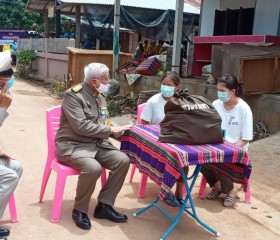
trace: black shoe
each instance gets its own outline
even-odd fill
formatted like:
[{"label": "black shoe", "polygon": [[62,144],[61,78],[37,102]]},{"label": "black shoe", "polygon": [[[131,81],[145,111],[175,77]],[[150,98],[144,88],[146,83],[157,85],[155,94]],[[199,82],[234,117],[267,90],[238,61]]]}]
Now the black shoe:
[{"label": "black shoe", "polygon": [[6,228],[2,227],[0,227],[0,239],[1,237],[5,237],[9,236],[10,232],[10,230]]},{"label": "black shoe", "polygon": [[75,222],[76,226],[77,226],[82,229],[89,229],[91,228],[91,224],[90,220],[87,215],[87,214],[74,209],[73,209],[72,213],[72,217]]},{"label": "black shoe", "polygon": [[98,203],[95,209],[94,214],[94,218],[103,219],[107,219],[113,222],[115,222],[119,223],[127,221],[127,216],[123,214],[121,214],[115,211],[112,206],[109,205],[101,202],[98,202]]}]

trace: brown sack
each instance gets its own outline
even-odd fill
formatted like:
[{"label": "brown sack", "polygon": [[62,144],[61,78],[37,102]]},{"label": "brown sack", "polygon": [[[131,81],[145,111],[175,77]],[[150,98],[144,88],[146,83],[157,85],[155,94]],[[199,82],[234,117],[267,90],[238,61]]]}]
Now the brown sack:
[{"label": "brown sack", "polygon": [[218,113],[210,101],[201,96],[195,95],[189,95],[187,89],[175,93],[173,98],[166,103],[165,108],[165,117],[160,124],[161,130],[159,138],[159,142],[196,145],[214,143],[219,143],[223,142],[223,137],[221,127],[221,119]]}]

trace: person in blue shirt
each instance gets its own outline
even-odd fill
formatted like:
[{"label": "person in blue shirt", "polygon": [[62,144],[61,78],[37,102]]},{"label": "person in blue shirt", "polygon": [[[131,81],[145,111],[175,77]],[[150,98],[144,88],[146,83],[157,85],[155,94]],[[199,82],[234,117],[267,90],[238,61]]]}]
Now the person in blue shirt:
[{"label": "person in blue shirt", "polygon": [[63,38],[69,38],[70,36],[70,34],[69,33],[65,33],[63,36]]},{"label": "person in blue shirt", "polygon": [[95,49],[95,45],[93,43],[90,38],[87,38],[83,47],[83,49],[87,49],[91,50]]}]

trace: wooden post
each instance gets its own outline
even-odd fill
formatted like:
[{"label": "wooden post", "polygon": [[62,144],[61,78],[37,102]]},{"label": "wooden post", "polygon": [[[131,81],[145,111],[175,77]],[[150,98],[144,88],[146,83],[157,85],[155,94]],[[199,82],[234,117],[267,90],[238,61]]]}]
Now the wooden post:
[{"label": "wooden post", "polygon": [[44,36],[45,38],[49,38],[49,24],[48,15],[48,11],[45,11],[44,14]]},{"label": "wooden post", "polygon": [[75,44],[76,48],[77,48],[81,47],[79,46],[81,38],[80,36],[81,34],[81,6],[82,5],[78,4],[74,7],[76,7],[76,24],[75,29],[76,27],[75,32]]},{"label": "wooden post", "polygon": [[56,16],[55,20],[56,18],[56,38],[60,38],[61,36],[61,27],[60,16],[60,12],[61,12],[59,7],[60,5],[58,1],[59,0],[56,0],[56,10],[55,12]]}]

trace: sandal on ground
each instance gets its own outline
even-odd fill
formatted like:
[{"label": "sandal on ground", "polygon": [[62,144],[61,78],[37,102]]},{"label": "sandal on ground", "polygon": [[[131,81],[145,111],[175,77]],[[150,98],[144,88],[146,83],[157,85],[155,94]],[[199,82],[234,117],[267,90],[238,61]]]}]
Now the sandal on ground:
[{"label": "sandal on ground", "polygon": [[170,193],[168,193],[168,195],[164,198],[164,202],[168,205],[173,207],[177,207],[178,205],[178,203],[175,197],[175,196]]},{"label": "sandal on ground", "polygon": [[224,200],[223,205],[226,207],[232,207],[235,203],[235,197],[228,195],[227,195]]},{"label": "sandal on ground", "polygon": [[222,194],[222,191],[217,191],[219,190],[212,189],[212,190],[206,197],[206,199],[211,200],[215,199],[220,195]]},{"label": "sandal on ground", "polygon": [[[176,199],[180,205],[183,205],[184,203],[184,198],[181,198],[177,197]],[[191,208],[191,205],[187,202],[185,206],[185,208]]]}]

